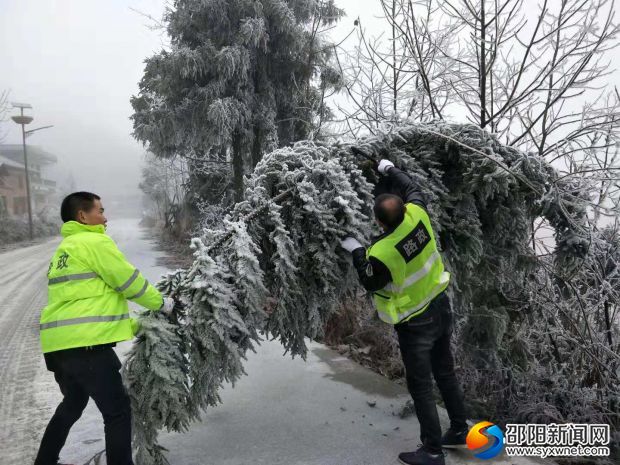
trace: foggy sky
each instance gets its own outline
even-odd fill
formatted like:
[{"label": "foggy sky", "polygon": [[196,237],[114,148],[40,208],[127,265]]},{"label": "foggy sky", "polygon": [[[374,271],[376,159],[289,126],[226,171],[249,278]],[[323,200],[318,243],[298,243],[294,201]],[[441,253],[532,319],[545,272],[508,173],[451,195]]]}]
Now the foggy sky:
[{"label": "foggy sky", "polygon": [[[56,127],[33,134],[27,141],[56,155],[62,165],[73,172],[77,189],[97,192],[104,198],[116,194],[139,196],[140,167],[144,150],[132,137],[130,96],[137,93],[137,84],[142,75],[145,58],[160,50],[167,40],[161,31],[148,29],[149,21],[132,10],[133,8],[159,19],[164,11],[165,0],[46,0],[0,0],[0,90],[10,89],[10,100],[32,104],[34,120],[29,129],[52,124]],[[336,3],[347,11],[347,16],[333,32],[334,40],[339,41],[352,29],[354,19],[359,16],[370,35],[378,35],[385,23],[376,18],[381,12],[378,0],[341,0]],[[18,126],[10,120],[2,126],[9,133],[2,143],[21,143],[21,134]],[[526,0],[526,4],[537,5],[537,0]],[[618,73],[609,78],[618,82]]]},{"label": "foggy sky", "polygon": [[[34,120],[29,129],[47,125],[55,126],[28,137],[28,144],[36,145],[56,155],[63,166],[72,169],[77,189],[97,192],[104,197],[120,192],[129,196],[139,195],[140,164],[144,149],[130,135],[132,130],[130,96],[137,93],[137,84],[142,74],[144,58],[160,49],[164,36],[145,27],[147,21],[128,7],[151,12],[159,17],[164,7],[164,0],[116,1],[66,0],[49,1],[33,0],[0,0],[0,89],[10,89],[10,100],[32,103]],[[3,125],[11,129],[3,143],[21,143],[21,132],[19,126],[10,121]]]}]

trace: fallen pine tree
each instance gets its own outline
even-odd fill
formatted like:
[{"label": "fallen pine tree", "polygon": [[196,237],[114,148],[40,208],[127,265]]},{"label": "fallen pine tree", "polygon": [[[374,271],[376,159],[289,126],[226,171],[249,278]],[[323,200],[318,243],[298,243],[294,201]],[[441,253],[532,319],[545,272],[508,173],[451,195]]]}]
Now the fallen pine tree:
[{"label": "fallen pine tree", "polygon": [[[292,356],[306,354],[305,338],[320,339],[327,320],[334,314],[342,298],[358,287],[348,254],[338,247],[341,238],[352,235],[369,245],[373,232],[372,207],[375,192],[391,188],[385,179],[379,179],[351,150],[351,144],[300,142],[265,155],[248,181],[244,198],[222,222],[221,231],[206,231],[191,242],[195,259],[192,267],[170,273],[157,285],[162,292],[175,298],[178,304],[170,317],[150,312],[139,317],[142,328],[126,362],[124,373],[129,389],[134,417],[134,441],[138,465],[166,463],[157,439],[159,429],[185,431],[203,410],[220,402],[219,389],[223,383],[235,383],[243,373],[244,354],[259,342],[262,334],[278,339]],[[472,354],[478,367],[497,367],[496,347],[510,322],[511,301],[524,293],[526,281],[537,265],[531,245],[532,220],[543,216],[555,230],[555,266],[559,274],[568,272],[586,255],[590,236],[584,226],[585,208],[583,186],[559,179],[554,169],[539,158],[505,146],[488,133],[474,126],[439,123],[398,126],[381,135],[356,141],[355,146],[377,158],[388,158],[407,171],[428,198],[429,210],[447,267],[452,273],[451,294],[461,308],[484,308],[483,317],[472,314],[467,322],[471,329]]]}]

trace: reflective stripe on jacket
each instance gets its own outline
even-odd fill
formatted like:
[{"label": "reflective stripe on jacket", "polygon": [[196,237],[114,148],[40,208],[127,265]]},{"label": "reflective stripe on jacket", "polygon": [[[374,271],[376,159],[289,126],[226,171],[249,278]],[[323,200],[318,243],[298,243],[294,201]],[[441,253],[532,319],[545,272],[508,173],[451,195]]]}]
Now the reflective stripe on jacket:
[{"label": "reflective stripe on jacket", "polygon": [[103,225],[86,225],[71,220],[62,225],[61,232],[63,239],[54,254],[48,269],[48,304],[42,311],[40,321],[40,334],[43,353],[72,348],[103,344],[127,340],[133,337],[136,327],[129,315],[127,298],[150,310],[159,310],[163,304],[162,296],[123,255],[114,242],[106,233]]},{"label": "reflective stripe on jacket", "polygon": [[424,312],[433,298],[446,289],[449,283],[450,273],[444,270],[444,266],[436,244],[429,216],[422,207],[408,202],[404,220],[395,230],[372,245],[366,252],[367,258],[375,257],[388,267],[392,280],[387,286],[372,295],[380,317],[383,321],[393,324],[399,323]]}]

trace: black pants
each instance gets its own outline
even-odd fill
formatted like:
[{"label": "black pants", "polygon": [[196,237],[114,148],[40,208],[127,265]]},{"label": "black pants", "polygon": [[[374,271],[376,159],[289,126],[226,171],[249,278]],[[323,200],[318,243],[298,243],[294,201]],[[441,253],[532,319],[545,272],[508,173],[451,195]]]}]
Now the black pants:
[{"label": "black pants", "polygon": [[452,313],[448,296],[443,292],[433,300],[422,314],[395,326],[398,335],[400,348],[406,372],[407,385],[414,402],[416,414],[420,423],[421,433],[420,438],[426,449],[433,453],[441,452],[441,430],[436,405],[433,396],[432,373],[438,385],[448,413],[452,427],[461,430],[467,428],[466,417],[462,392],[454,371],[454,362],[450,347],[450,340],[452,332]]},{"label": "black pants", "polygon": [[34,465],[56,465],[70,429],[80,417],[90,397],[94,400],[104,419],[104,423],[107,463],[111,465],[133,465],[131,453],[131,414],[129,398],[123,385],[119,370],[122,365],[111,346],[96,346],[91,349],[82,348],[65,350],[46,354],[47,367],[53,372],[64,398],[57,408],[46,429]]}]

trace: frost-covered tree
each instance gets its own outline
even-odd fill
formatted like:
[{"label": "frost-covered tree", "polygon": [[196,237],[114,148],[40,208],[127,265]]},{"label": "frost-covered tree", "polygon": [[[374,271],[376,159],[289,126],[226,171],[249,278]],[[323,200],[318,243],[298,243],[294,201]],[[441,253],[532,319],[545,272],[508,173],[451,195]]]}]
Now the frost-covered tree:
[{"label": "frost-covered tree", "polygon": [[160,159],[147,152],[145,156],[145,165],[142,170],[142,181],[139,183],[139,187],[145,195],[143,202],[145,209],[144,215],[149,218],[163,225],[171,234],[178,233],[184,228],[177,228],[185,215],[180,214],[188,204],[185,198],[183,186],[187,182],[189,175],[186,162],[182,158]]},{"label": "frost-covered tree", "polygon": [[[618,164],[617,149],[620,124],[620,97],[616,87],[618,72],[613,65],[613,50],[617,48],[620,29],[612,0],[417,0],[380,0],[385,20],[385,34],[374,38],[367,33],[362,19],[357,30],[359,44],[338,53],[339,63],[346,82],[347,102],[338,106],[346,118],[346,129],[354,134],[379,131],[386,121],[396,122],[403,116],[423,121],[460,118],[497,134],[502,142],[525,152],[536,153],[548,163],[574,177],[585,175],[600,180],[594,188],[604,200],[592,203],[592,217],[598,221],[601,215],[615,215],[619,213],[620,193],[617,183]],[[543,243],[536,239],[535,249],[542,253]],[[545,225],[536,219],[537,226]]]},{"label": "frost-covered tree", "polygon": [[[348,255],[338,246],[340,238],[353,234],[368,245],[373,226],[371,215],[374,193],[391,188],[368,171],[346,144],[302,142],[269,153],[259,162],[248,183],[244,198],[227,216],[220,231],[208,230],[192,241],[195,259],[191,268],[170,273],[158,287],[179,302],[169,322],[161,313],[142,316],[143,328],[128,360],[125,373],[132,401],[139,465],[163,462],[164,458],[156,441],[158,429],[185,430],[204,408],[219,402],[218,388],[225,382],[235,382],[243,373],[243,356],[257,344],[261,333],[277,338],[292,355],[306,355],[305,338],[321,339],[325,325],[343,299],[359,286]],[[496,138],[476,127],[440,123],[397,127],[382,135],[358,141],[357,146],[376,156],[387,156],[413,176],[430,200],[432,216],[448,267],[456,277],[451,289],[466,314],[471,308],[480,309],[497,321],[492,333],[480,336],[474,362],[481,367],[498,367],[497,345],[511,324],[507,314],[518,310],[511,299],[531,272],[535,259],[528,245],[532,215],[545,216],[556,229],[557,253],[553,267],[559,273],[572,269],[587,248],[588,232],[584,227],[584,209],[577,190],[568,195],[563,182],[541,160],[500,144]],[[479,312],[472,312],[472,326]]]},{"label": "frost-covered tree", "polygon": [[[524,304],[508,337],[503,357],[507,361],[505,374],[512,379],[494,408],[503,413],[501,402],[518,406],[515,417],[522,421],[543,423],[571,421],[575,422],[608,423],[618,432],[617,420],[609,421],[620,408],[620,327],[617,322],[620,311],[620,224],[617,219],[614,224],[592,232],[590,250],[581,266],[568,275],[558,274],[549,257],[541,258],[541,267],[525,289],[531,296]],[[618,447],[620,438],[617,434],[614,443]]]},{"label": "frost-covered tree", "polygon": [[[307,138],[329,113],[324,97],[339,83],[339,76],[330,65],[331,48],[324,37],[324,31],[344,14],[331,0],[240,0],[222,1],[176,0],[163,18],[170,40],[170,47],[147,59],[144,74],[139,86],[139,94],[131,99],[133,108],[134,136],[157,156],[167,158],[177,155],[188,158],[191,172],[209,162],[212,168],[226,171],[232,179],[237,200],[241,199],[243,191],[243,176],[255,166],[264,153],[294,141]],[[214,180],[202,178],[196,180],[200,185]]]}]

